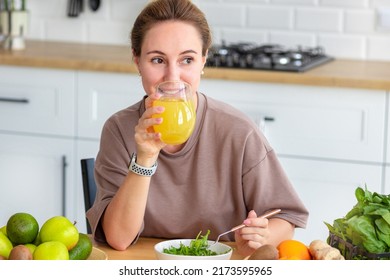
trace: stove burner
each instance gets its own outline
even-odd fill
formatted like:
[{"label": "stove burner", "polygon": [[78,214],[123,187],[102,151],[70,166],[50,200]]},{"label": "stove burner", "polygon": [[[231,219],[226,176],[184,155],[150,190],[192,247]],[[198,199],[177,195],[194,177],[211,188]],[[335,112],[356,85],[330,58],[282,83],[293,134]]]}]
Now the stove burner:
[{"label": "stove burner", "polygon": [[250,69],[267,70],[283,71],[302,72],[332,60],[332,58],[324,54],[324,50],[322,47],[304,48],[300,46],[293,49],[288,49],[279,45],[257,45],[250,43],[241,43],[226,45],[224,43],[221,45],[214,45],[209,51],[207,62],[206,66],[213,67],[238,68]]}]

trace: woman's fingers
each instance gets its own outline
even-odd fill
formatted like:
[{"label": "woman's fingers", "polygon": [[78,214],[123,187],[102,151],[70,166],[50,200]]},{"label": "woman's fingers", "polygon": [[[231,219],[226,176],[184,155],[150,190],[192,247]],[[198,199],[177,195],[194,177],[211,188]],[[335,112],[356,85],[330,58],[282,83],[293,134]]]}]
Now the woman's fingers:
[{"label": "woman's fingers", "polygon": [[154,101],[159,99],[161,96],[161,94],[155,93],[151,94],[145,99],[145,108],[147,109],[151,107],[153,107],[153,103]]},{"label": "woman's fingers", "polygon": [[151,107],[145,110],[144,114],[143,114],[139,120],[138,124],[135,129],[136,129],[136,133],[148,132],[152,132],[154,130],[151,130],[152,126],[155,125],[159,124],[162,122],[162,118],[153,118],[153,115],[162,113],[164,111],[164,107],[159,106],[157,107]]},{"label": "woman's fingers", "polygon": [[252,210],[248,213],[247,220],[246,218],[243,223],[247,226],[240,230],[240,236],[242,239],[247,241],[247,246],[252,248],[256,248],[260,246],[266,242],[269,236],[268,219],[264,218],[257,217],[256,211]]}]

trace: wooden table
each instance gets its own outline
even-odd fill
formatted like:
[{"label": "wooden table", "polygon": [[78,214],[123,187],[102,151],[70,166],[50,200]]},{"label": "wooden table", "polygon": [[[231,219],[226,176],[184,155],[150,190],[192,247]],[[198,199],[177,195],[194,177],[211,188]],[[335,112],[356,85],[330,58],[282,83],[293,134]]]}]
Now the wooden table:
[{"label": "wooden table", "polygon": [[[104,243],[99,243],[93,240],[94,247],[95,247],[103,251],[107,254],[109,260],[156,260],[156,256],[154,250],[154,245],[163,240],[164,239],[146,238],[141,237],[136,244],[130,246],[124,251],[119,251],[115,250],[108,245]],[[233,248],[233,253],[231,259],[236,260],[240,260],[244,258],[236,252],[236,247],[234,242],[223,242]]]}]

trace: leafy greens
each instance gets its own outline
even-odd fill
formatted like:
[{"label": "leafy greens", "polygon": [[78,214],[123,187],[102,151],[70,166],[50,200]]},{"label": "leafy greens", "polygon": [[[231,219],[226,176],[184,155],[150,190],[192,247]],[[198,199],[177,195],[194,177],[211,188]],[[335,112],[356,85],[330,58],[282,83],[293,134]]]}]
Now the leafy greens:
[{"label": "leafy greens", "polygon": [[325,222],[330,232],[346,241],[350,242],[354,245],[363,248],[369,253],[379,253],[390,252],[390,196],[371,192],[370,192],[365,185],[365,189],[359,187],[355,190],[355,194],[357,201],[356,205],[347,213],[345,217],[334,220],[333,226]]},{"label": "leafy greens", "polygon": [[209,229],[206,234],[207,235],[201,235],[201,232],[199,232],[196,238],[190,242],[189,246],[185,245],[181,242],[179,247],[170,246],[169,248],[164,248],[163,251],[165,253],[177,255],[198,256],[208,256],[217,255],[217,253],[213,251],[208,249],[208,237],[210,233]]}]

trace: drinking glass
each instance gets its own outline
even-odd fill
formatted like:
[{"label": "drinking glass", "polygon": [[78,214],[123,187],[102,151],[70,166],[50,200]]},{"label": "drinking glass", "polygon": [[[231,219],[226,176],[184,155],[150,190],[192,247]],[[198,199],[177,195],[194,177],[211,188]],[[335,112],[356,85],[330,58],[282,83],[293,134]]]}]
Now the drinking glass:
[{"label": "drinking glass", "polygon": [[193,93],[190,85],[181,81],[167,81],[161,83],[156,87],[156,91],[161,94],[160,99],[154,101],[152,106],[160,106],[165,108],[164,113],[152,115],[156,118],[161,117],[163,123],[153,126],[154,131],[161,133],[161,138],[164,143],[172,145],[176,145],[181,144],[187,141],[194,129],[196,117]]}]

